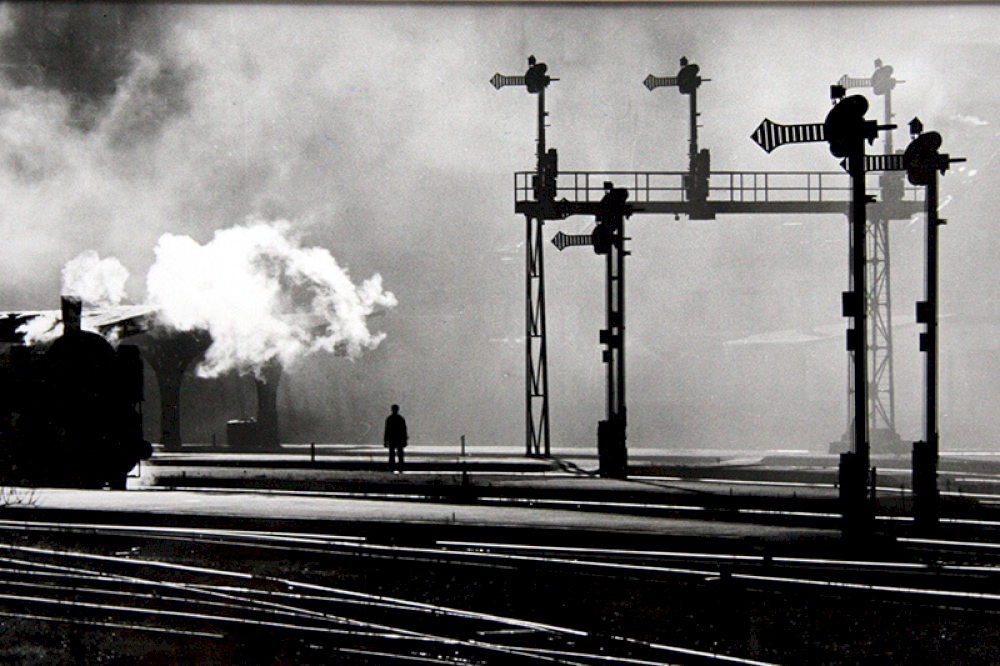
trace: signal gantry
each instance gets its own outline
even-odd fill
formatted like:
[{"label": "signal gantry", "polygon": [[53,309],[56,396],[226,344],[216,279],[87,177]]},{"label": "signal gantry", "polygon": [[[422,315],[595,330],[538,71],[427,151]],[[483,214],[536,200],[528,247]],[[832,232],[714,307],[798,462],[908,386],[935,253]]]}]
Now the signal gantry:
[{"label": "signal gantry", "polygon": [[[688,172],[558,172],[555,159],[543,160],[545,111],[540,97],[539,111],[539,153],[535,171],[515,173],[515,213],[524,214],[528,225],[527,379],[526,384],[527,455],[549,455],[547,356],[544,340],[544,284],[540,238],[543,221],[564,219],[573,215],[604,215],[598,197],[615,189],[625,190],[633,213],[686,215],[693,219],[713,219],[720,214],[837,213],[850,215],[852,188],[839,185],[845,174],[834,172],[708,172],[708,150],[698,150],[696,91],[702,81],[697,68],[684,58],[677,77],[647,77],[645,84],[648,89],[672,85],[692,96]],[[765,149],[773,149],[779,142],[812,137],[818,141],[826,126],[821,124],[810,129],[784,129],[764,123],[757,134]],[[558,249],[591,244],[597,249],[602,234],[570,235],[558,232],[552,240]],[[610,379],[619,371],[609,363],[609,405],[615,404],[615,390],[622,396],[620,412],[624,414],[624,379],[619,390]],[[493,78],[493,86],[520,85],[522,78],[497,75]],[[920,211],[913,189],[905,191],[910,196],[899,204],[907,210]],[[618,462],[602,455],[602,468],[624,473]],[[609,277],[607,286],[617,284],[622,290],[621,309],[624,317],[624,281]],[[602,334],[602,344],[615,339],[611,325]],[[598,445],[607,441],[608,426],[599,427]],[[624,352],[622,327],[621,363],[616,366],[624,378]],[[864,177],[852,187],[864,193]],[[621,187],[604,186],[613,181]],[[624,454],[624,427],[621,436]]]}]

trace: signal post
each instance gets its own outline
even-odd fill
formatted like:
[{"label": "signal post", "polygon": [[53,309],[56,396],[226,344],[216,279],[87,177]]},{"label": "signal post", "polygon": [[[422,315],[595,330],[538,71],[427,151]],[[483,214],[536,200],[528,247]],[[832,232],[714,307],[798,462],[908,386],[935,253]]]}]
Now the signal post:
[{"label": "signal post", "polygon": [[843,86],[831,86],[831,96],[835,104],[823,124],[784,126],[765,119],[752,136],[767,153],[782,144],[826,141],[832,154],[846,160],[846,167],[851,179],[851,199],[850,214],[852,237],[850,290],[843,294],[843,315],[851,319],[854,327],[847,329],[846,349],[853,355],[853,450],[840,455],[839,483],[845,533],[857,534],[870,532],[874,526],[874,484],[870,472],[870,443],[868,438],[866,341],[867,307],[865,301],[867,206],[872,200],[867,194],[865,186],[866,165],[865,142],[873,142],[879,130],[892,129],[892,125],[879,126],[876,122],[864,119],[869,105],[863,96],[845,96]]},{"label": "signal post", "polygon": [[938,227],[947,223],[938,216],[938,173],[944,174],[952,163],[966,161],[937,152],[942,143],[941,135],[936,132],[924,132],[920,120],[916,118],[909,124],[913,140],[903,155],[909,182],[926,187],[926,268],[925,300],[916,303],[916,322],[926,325],[926,331],[920,334],[920,349],[925,355],[925,440],[914,442],[912,458],[912,484],[915,498],[914,517],[917,525],[923,529],[937,528],[939,516],[939,492],[937,486],[937,467],[939,452],[939,436],[937,424],[938,326]]},{"label": "signal post", "polygon": [[538,95],[537,123],[538,127],[536,171],[533,177],[534,200],[538,203],[525,213],[527,258],[526,283],[526,371],[527,381],[525,391],[526,415],[526,456],[547,456],[551,454],[549,417],[544,262],[542,232],[546,220],[558,217],[553,210],[557,169],[557,153],[555,149],[547,150],[545,131],[545,90],[551,82],[559,80],[547,75],[547,66],[530,56],[528,60],[529,68],[522,76],[507,76],[496,73],[489,82],[497,89],[510,86],[524,86],[529,93]]},{"label": "signal post", "polygon": [[[892,317],[890,248],[889,237],[891,220],[908,219],[914,210],[902,201],[904,174],[895,169],[879,174],[880,202],[872,208],[868,217],[868,270],[866,279],[868,315],[867,340],[869,383],[869,437],[873,451],[905,453],[905,446],[895,427],[894,349],[891,325]],[[893,76],[893,68],[876,59],[875,70],[870,77],[852,77],[845,74],[837,83],[846,90],[853,88],[867,88],[884,101],[884,122],[893,123],[892,92],[898,83],[905,83]],[[888,156],[894,156],[892,132],[885,132],[883,139],[884,153]],[[849,367],[849,375],[854,371]]]}]

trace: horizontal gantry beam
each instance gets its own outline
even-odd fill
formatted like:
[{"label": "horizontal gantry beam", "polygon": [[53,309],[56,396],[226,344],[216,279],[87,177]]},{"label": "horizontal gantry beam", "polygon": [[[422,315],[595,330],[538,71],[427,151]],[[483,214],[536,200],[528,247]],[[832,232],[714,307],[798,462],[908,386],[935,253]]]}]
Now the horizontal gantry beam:
[{"label": "horizontal gantry beam", "polygon": [[[636,204],[633,208],[632,213],[679,215],[689,215],[697,219],[706,219],[706,215],[712,217],[716,215],[762,214],[849,214],[849,202],[797,202],[793,201],[773,202],[724,202],[708,201],[702,204],[687,202],[651,202]],[[600,213],[600,202],[555,202],[551,205],[532,201],[526,201],[515,204],[515,213],[548,220],[564,219],[576,215],[596,215]],[[892,205],[892,214],[881,214],[877,212],[878,203],[872,204],[874,210],[868,215],[882,219],[906,219],[924,209],[921,202],[904,201]]]},{"label": "horizontal gantry beam", "polygon": [[[595,215],[600,212],[600,201],[605,193],[605,182],[629,190],[629,203],[635,213],[688,215],[696,219],[708,219],[721,214],[848,214],[850,205],[850,178],[845,172],[711,172],[707,201],[688,200],[684,179],[687,172],[563,172],[559,174],[552,201],[539,201],[535,199],[534,172],[515,173],[515,212],[544,219],[562,219],[575,215]],[[920,188],[905,187],[902,200],[887,202],[874,201],[872,215],[881,219],[905,219],[923,210]],[[869,191],[876,200],[880,191],[878,174],[869,174]]]}]

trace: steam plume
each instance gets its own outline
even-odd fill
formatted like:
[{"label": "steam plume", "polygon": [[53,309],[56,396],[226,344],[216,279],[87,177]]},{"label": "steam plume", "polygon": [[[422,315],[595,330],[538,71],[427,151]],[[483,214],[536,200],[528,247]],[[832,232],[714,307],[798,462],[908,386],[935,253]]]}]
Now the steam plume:
[{"label": "steam plume", "polygon": [[63,334],[63,328],[60,317],[54,312],[44,312],[29,319],[23,324],[17,328],[17,332],[21,334],[26,345],[31,346],[50,343],[55,340]]},{"label": "steam plume", "polygon": [[160,323],[179,331],[208,330],[213,341],[197,371],[201,377],[215,377],[227,372],[258,373],[264,365],[275,360],[285,366],[306,354],[319,351],[333,352],[343,348],[352,358],[366,348],[375,348],[385,335],[370,333],[365,320],[376,308],[396,306],[396,297],[384,290],[378,274],[356,286],[326,248],[303,248],[290,234],[290,223],[282,221],[273,223],[257,222],[218,231],[212,240],[202,246],[188,236],[163,234],[155,249],[156,261],[147,275],[147,290],[150,305],[157,309]]},{"label": "steam plume", "polygon": [[[125,296],[125,285],[130,273],[117,258],[111,257],[103,259],[94,250],[86,250],[65,264],[62,270],[62,282],[61,295],[78,297],[88,306],[99,309],[119,305]],[[59,314],[55,312],[42,312],[28,320],[17,329],[28,346],[49,344],[63,334],[63,325]],[[85,319],[83,329],[90,330]],[[114,331],[108,334],[113,336],[118,333]]]},{"label": "steam plume", "polygon": [[62,270],[62,295],[80,297],[85,304],[98,307],[119,305],[126,295],[125,285],[130,273],[117,258],[111,257],[103,259],[94,250],[86,250],[67,263]]}]

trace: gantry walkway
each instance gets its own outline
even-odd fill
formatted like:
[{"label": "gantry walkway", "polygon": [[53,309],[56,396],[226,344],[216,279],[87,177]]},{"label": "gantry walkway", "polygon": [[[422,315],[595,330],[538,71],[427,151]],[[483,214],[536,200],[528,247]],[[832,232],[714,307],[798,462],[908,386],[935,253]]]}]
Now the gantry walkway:
[{"label": "gantry walkway", "polygon": [[[572,171],[558,173],[553,205],[566,215],[587,214],[606,194],[604,183],[613,182],[615,187],[627,189],[636,213],[663,214],[690,214],[694,208],[710,214],[809,213],[833,213],[848,214],[851,196],[849,175],[844,172],[815,172],[713,171],[709,179],[708,198],[703,203],[687,199],[686,181],[688,172]],[[515,172],[515,211],[520,214],[533,214],[541,204],[535,198],[534,178],[537,172]],[[907,216],[923,211],[922,188],[904,187],[902,201],[890,202],[875,201],[874,205],[887,204],[897,207]],[[878,174],[871,174],[868,190],[874,198],[880,193]]]}]

